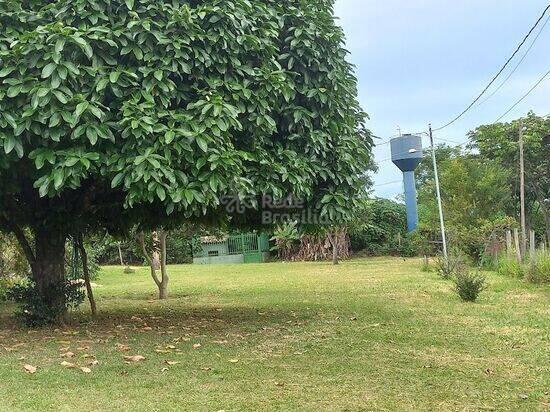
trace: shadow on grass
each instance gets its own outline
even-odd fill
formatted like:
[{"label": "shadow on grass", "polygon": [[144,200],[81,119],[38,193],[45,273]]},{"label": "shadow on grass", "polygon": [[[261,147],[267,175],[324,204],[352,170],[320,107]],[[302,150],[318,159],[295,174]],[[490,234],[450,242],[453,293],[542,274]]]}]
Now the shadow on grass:
[{"label": "shadow on grass", "polygon": [[315,320],[316,312],[271,309],[240,306],[228,306],[220,307],[186,304],[180,303],[174,307],[170,307],[171,300],[153,302],[147,308],[140,307],[116,306],[100,307],[96,318],[92,319],[87,311],[70,312],[68,321],[62,325],[33,328],[26,328],[17,323],[12,314],[16,305],[10,305],[11,311],[6,307],[0,311],[0,335],[22,334],[43,335],[49,335],[69,331],[80,334],[84,334],[91,338],[108,333],[114,330],[147,334],[192,332],[201,334],[222,335],[238,332],[242,333],[255,332],[262,329],[284,329],[298,324],[303,325]]}]

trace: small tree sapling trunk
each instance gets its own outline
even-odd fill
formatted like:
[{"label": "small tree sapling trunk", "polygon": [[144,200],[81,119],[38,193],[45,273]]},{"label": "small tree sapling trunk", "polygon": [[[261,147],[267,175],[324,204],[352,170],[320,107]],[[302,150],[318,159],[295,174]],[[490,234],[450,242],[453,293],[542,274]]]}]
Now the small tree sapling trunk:
[{"label": "small tree sapling trunk", "polygon": [[159,234],[160,248],[160,260],[161,280],[161,284],[159,288],[159,299],[168,299],[168,287],[169,277],[167,271],[167,251],[166,247],[167,231],[161,230]]},{"label": "small tree sapling trunk", "polygon": [[339,263],[339,252],[338,250],[339,244],[338,240],[339,236],[338,230],[335,226],[331,231],[328,232],[328,237],[330,242],[332,246],[332,261],[333,265],[338,265]]},{"label": "small tree sapling trunk", "polygon": [[161,248],[160,244],[159,235],[157,231],[153,231],[152,234],[152,246],[153,244],[152,253],[152,263],[155,269],[156,270],[162,269],[161,268],[161,255],[160,248]]},{"label": "small tree sapling trunk", "polygon": [[152,278],[159,290],[159,299],[166,299],[168,296],[168,283],[169,279],[166,266],[166,244],[167,232],[161,229],[158,236],[159,256],[161,278],[159,279],[154,261],[152,255],[149,254],[145,240],[145,235],[142,230],[139,235],[139,241],[141,245],[144,256],[150,268]]},{"label": "small tree sapling trunk", "polygon": [[81,257],[82,261],[82,267],[84,280],[88,298],[90,305],[92,317],[96,317],[97,313],[97,308],[92,288],[91,283],[88,264],[88,256],[84,244],[83,237],[84,236],[80,235],[77,240],[77,246],[80,252]]},{"label": "small tree sapling trunk", "polygon": [[125,266],[122,253],[121,244],[120,242],[117,242],[118,251],[119,255],[120,265],[124,267]]}]

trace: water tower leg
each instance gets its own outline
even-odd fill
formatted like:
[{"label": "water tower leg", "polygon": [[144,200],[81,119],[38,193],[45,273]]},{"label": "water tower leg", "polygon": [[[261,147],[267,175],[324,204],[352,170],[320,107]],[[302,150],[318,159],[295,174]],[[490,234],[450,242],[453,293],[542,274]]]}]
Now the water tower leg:
[{"label": "water tower leg", "polygon": [[416,191],[415,178],[414,171],[408,171],[404,173],[404,181],[405,197],[407,217],[407,227],[409,232],[413,231],[417,228],[418,224],[417,192]]}]

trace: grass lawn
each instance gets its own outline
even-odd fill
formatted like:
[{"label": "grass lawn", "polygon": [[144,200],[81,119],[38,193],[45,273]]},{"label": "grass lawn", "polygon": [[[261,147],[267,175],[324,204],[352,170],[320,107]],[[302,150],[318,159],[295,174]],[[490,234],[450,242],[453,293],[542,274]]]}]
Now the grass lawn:
[{"label": "grass lawn", "polygon": [[[0,410],[132,410],[246,411],[251,410],[416,410],[546,410],[550,409],[550,288],[532,286],[517,280],[489,275],[490,287],[476,304],[461,303],[450,284],[432,273],[421,273],[418,260],[386,259],[357,259],[335,267],[327,263],[309,263],[226,266],[170,266],[170,300],[158,302],[147,268],[126,276],[119,267],[103,268],[96,293],[101,318],[91,323],[86,313],[76,315],[81,324],[60,329],[27,330],[14,328],[4,307],[0,319]],[[95,358],[99,363],[90,367],[92,373],[61,367],[62,360],[83,366]],[[122,356],[143,355],[145,361],[125,363]],[[24,373],[24,363],[38,367],[36,374]],[[75,354],[71,359],[60,357],[69,350]]]}]

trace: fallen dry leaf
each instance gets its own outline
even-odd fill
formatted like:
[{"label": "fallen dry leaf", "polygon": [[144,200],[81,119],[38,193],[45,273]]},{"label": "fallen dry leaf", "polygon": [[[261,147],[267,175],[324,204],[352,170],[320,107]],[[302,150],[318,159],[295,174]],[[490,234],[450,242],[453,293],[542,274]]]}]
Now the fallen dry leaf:
[{"label": "fallen dry leaf", "polygon": [[171,366],[181,363],[178,361],[165,361],[166,364]]},{"label": "fallen dry leaf", "polygon": [[29,364],[25,364],[23,367],[26,372],[30,374],[32,374],[36,373],[37,369],[36,367]]},{"label": "fallen dry leaf", "polygon": [[138,355],[134,355],[130,356],[125,356],[123,357],[125,361],[132,362],[138,362],[142,361],[146,359],[144,356]]},{"label": "fallen dry leaf", "polygon": [[74,368],[77,366],[73,363],[67,362],[68,361],[64,361],[59,364],[63,367],[68,368]]},{"label": "fallen dry leaf", "polygon": [[229,359],[229,362],[232,363],[237,363],[240,361],[237,359]]},{"label": "fallen dry leaf", "polygon": [[205,371],[210,371],[213,369],[210,367],[201,367],[200,370]]},{"label": "fallen dry leaf", "polygon": [[197,344],[193,344],[193,348],[196,349],[200,348],[202,345],[199,343],[195,343]]},{"label": "fallen dry leaf", "polygon": [[95,359],[88,362],[89,367],[90,366],[94,366],[99,364],[99,361]]},{"label": "fallen dry leaf", "polygon": [[84,373],[90,373],[93,371],[90,368],[86,367],[80,367],[79,369]]},{"label": "fallen dry leaf", "polygon": [[169,369],[165,367],[161,369],[161,372],[165,372],[169,370]]},{"label": "fallen dry leaf", "polygon": [[116,343],[116,349],[120,351],[126,351],[130,350],[130,347],[128,345],[119,343]]},{"label": "fallen dry leaf", "polygon": [[60,353],[60,357],[65,358],[71,358],[75,356],[76,355],[72,352],[68,351],[69,352],[65,352],[61,354]]}]

